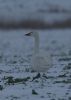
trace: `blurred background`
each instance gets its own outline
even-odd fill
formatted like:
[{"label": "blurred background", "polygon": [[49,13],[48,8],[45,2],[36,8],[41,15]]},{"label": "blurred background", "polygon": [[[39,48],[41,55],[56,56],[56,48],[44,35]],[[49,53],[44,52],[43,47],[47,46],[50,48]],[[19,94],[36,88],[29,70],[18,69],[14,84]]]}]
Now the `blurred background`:
[{"label": "blurred background", "polygon": [[56,28],[54,29],[59,28],[71,28],[71,0],[40,0],[42,1],[38,0],[40,1],[36,0],[28,0],[30,1],[26,0],[0,0],[0,28],[3,29],[1,28],[6,29],[19,28],[40,29],[52,29]]}]

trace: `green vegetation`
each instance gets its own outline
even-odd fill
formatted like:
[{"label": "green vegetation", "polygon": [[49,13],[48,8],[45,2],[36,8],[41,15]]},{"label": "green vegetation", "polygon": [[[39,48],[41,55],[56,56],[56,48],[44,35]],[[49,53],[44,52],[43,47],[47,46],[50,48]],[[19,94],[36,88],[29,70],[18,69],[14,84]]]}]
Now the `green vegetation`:
[{"label": "green vegetation", "polygon": [[11,76],[8,77],[3,79],[7,82],[4,84],[8,84],[8,85],[12,84],[13,85],[17,83],[23,83],[23,84],[29,80],[30,78],[31,77],[21,78],[15,78],[15,79]]}]

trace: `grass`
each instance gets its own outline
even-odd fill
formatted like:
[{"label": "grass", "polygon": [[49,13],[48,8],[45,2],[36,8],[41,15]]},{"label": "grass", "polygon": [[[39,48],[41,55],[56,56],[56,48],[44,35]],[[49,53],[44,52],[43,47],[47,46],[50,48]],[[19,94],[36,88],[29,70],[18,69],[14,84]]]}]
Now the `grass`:
[{"label": "grass", "polygon": [[62,83],[69,84],[71,83],[71,79],[66,79],[68,80],[56,81],[55,80],[54,84],[58,83]]},{"label": "grass", "polygon": [[0,87],[0,91],[3,90],[3,86],[1,84]]},{"label": "grass", "polygon": [[38,95],[38,94],[33,88],[32,93],[34,95]]},{"label": "grass", "polygon": [[5,78],[4,76],[4,81],[5,79],[6,83],[4,83],[9,85],[12,84],[13,85],[17,83],[23,83],[23,84],[27,82],[30,78],[31,77],[21,78],[13,78],[12,76],[9,76]]}]

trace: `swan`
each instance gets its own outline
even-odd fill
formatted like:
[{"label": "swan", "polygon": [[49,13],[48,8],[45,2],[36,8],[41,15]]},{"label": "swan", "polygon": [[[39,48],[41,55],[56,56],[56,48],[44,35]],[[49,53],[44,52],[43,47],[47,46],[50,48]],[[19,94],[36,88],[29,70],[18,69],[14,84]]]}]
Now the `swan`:
[{"label": "swan", "polygon": [[[47,72],[47,71],[51,66],[52,68],[52,58],[49,52],[47,56],[43,53],[45,52],[41,53],[40,54],[39,45],[39,33],[37,32],[30,32],[24,35],[27,36],[35,38],[34,39],[34,44],[35,42],[34,47],[34,52],[32,58],[32,67],[31,65],[32,70],[40,73],[41,72]],[[39,73],[38,76],[40,76]]]}]

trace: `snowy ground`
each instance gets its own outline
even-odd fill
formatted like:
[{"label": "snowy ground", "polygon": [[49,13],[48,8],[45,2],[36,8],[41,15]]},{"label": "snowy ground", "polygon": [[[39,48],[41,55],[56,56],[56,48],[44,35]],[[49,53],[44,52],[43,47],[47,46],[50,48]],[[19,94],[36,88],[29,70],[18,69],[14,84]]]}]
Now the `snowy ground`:
[{"label": "snowy ground", "polygon": [[[43,84],[40,82],[42,82],[41,78],[33,80],[32,81],[33,77],[38,73],[36,72],[32,72],[29,70],[30,66],[30,60],[32,56],[33,49],[33,44],[34,46],[32,39],[29,39],[24,36],[24,34],[32,30],[12,30],[6,31],[0,30],[0,99],[3,100],[37,100],[48,100],[71,100],[71,29],[66,29],[64,30],[48,30],[40,31],[42,30],[37,30],[40,34],[40,50],[42,50],[48,54],[48,52],[52,53],[53,64],[52,68],[49,69],[46,74],[47,78],[43,77]],[[31,43],[32,45],[30,45]]]}]

